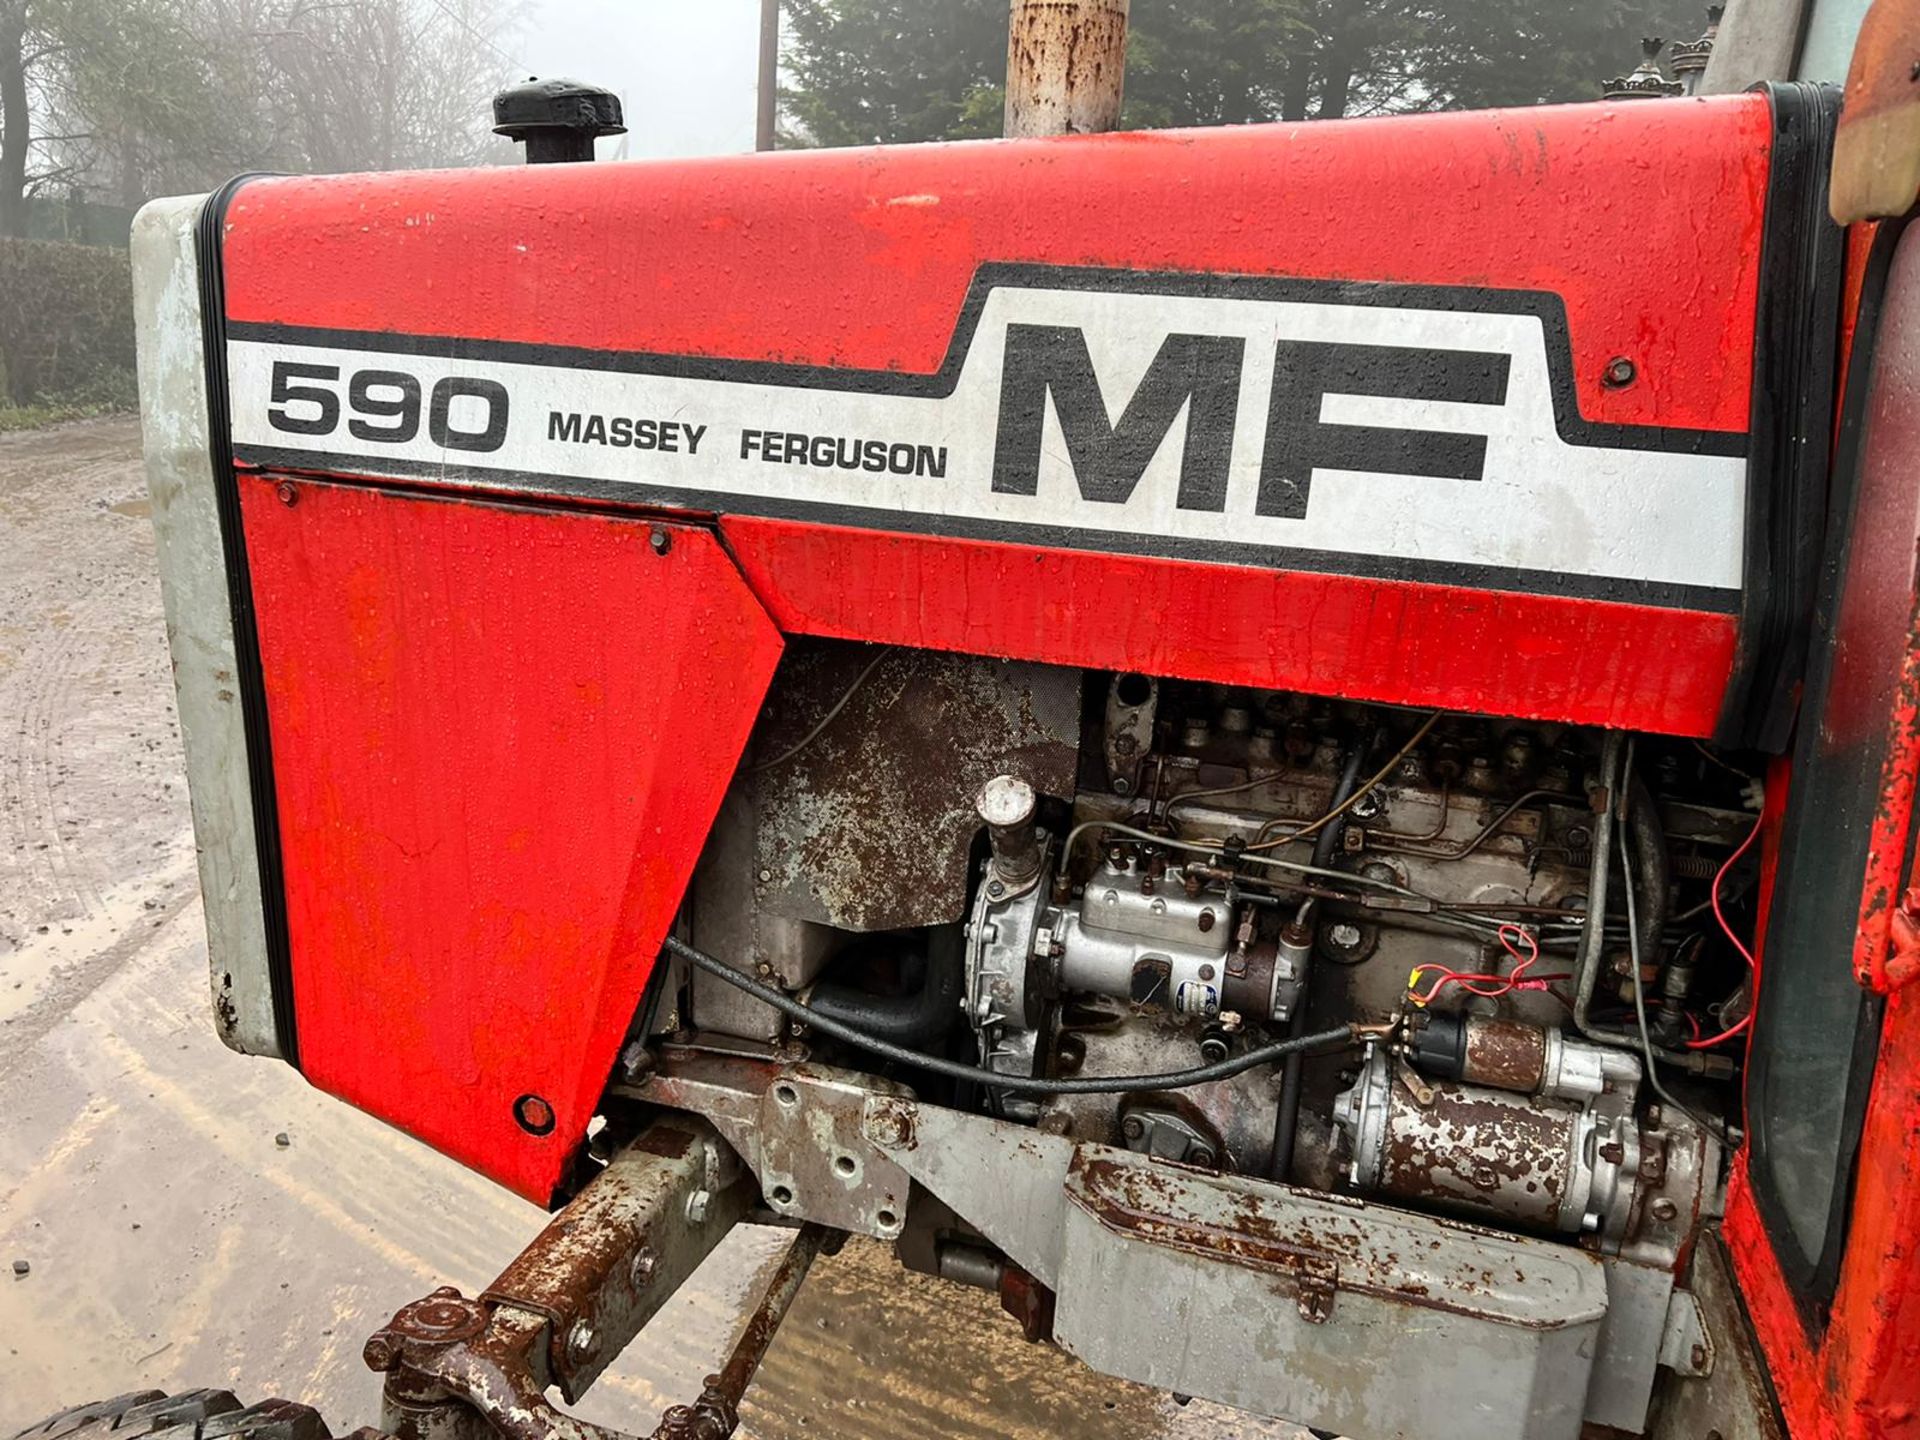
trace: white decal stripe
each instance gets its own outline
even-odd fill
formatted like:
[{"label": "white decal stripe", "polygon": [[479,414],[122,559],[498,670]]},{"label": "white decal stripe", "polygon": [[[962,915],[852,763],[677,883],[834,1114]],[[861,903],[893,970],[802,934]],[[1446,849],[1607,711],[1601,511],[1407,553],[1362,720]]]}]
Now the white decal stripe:
[{"label": "white decal stripe", "polygon": [[[357,458],[371,474],[418,474],[423,466],[553,475],[668,492],[897,512],[987,525],[1044,526],[1135,538],[1150,552],[1157,535],[1199,546],[1291,548],[1432,565],[1494,567],[1644,584],[1734,591],[1741,585],[1746,461],[1734,457],[1565,443],[1556,431],[1544,332],[1536,315],[1092,291],[1006,288],[990,293],[952,395],[930,397],[236,340],[229,347],[235,441],[239,446]],[[1071,326],[1082,331],[1111,416],[1119,416],[1169,333],[1244,337],[1239,406],[1224,510],[1190,510],[1177,505],[1186,412],[1176,419],[1125,504],[1083,497],[1052,405],[1048,406],[1035,494],[998,494],[991,488],[1007,324]],[[1476,481],[1317,469],[1304,518],[1255,513],[1277,340],[1498,352],[1510,358],[1505,403],[1493,405],[1328,394],[1319,413],[1324,423],[1485,435],[1484,477]],[[399,445],[355,436],[345,401],[349,377],[367,369],[413,374],[426,394],[446,376],[493,380],[511,402],[504,442],[485,454],[442,448],[425,425]],[[769,462],[743,450],[743,432],[809,435],[919,447],[944,458],[944,473],[894,474]],[[327,435],[295,435],[269,422],[275,362],[339,366],[343,416]],[[552,414],[646,419],[681,426],[673,453],[554,439]],[[481,402],[461,398],[450,412],[455,430],[481,425]],[[314,415],[310,401],[289,413]]]}]

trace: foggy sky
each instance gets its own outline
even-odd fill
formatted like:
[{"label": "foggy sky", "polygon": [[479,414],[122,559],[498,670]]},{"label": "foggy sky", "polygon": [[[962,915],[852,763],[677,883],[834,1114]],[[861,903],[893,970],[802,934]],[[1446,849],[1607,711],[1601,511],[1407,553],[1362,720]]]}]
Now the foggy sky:
[{"label": "foggy sky", "polygon": [[[531,0],[525,27],[504,46],[531,74],[568,76],[604,86],[621,94],[629,135],[622,137],[628,157],[695,155],[747,151],[753,148],[759,0]],[[618,155],[621,140],[602,140],[600,156]]]}]

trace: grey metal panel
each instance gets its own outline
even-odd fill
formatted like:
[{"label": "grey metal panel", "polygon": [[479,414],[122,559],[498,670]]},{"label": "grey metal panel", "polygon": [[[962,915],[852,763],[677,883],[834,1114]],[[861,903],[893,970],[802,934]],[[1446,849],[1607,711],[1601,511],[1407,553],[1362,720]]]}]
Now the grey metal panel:
[{"label": "grey metal panel", "polygon": [[930,1105],[922,1106],[877,1097],[867,1103],[866,1135],[891,1154],[911,1177],[1044,1285],[1058,1288],[1063,1185],[1076,1148],[1072,1141],[1023,1126]]},{"label": "grey metal panel", "polygon": [[1592,1423],[1638,1434],[1644,1427],[1659,1363],[1659,1352],[1676,1279],[1670,1270],[1609,1257],[1605,1260],[1609,1310],[1600,1335],[1600,1348],[1587,1398],[1586,1419]]},{"label": "grey metal panel", "polygon": [[134,217],[131,246],[144,449],[197,845],[216,1024],[224,1043],[243,1053],[279,1057],[273,1013],[231,611],[209,436],[196,232],[204,196],[151,201]]},{"label": "grey metal panel", "polygon": [[1101,1371],[1368,1440],[1471,1435],[1476,1440],[1576,1440],[1607,1297],[1599,1260],[1566,1247],[1235,1177],[1168,1167],[1129,1153],[1088,1146],[1079,1149],[1068,1181],[1055,1333],[1062,1346]]},{"label": "grey metal panel", "polygon": [[1733,0],[1720,26],[1699,93],[1703,94],[1737,93],[1763,81],[1785,81],[1793,78],[1808,0]]},{"label": "grey metal panel", "polygon": [[1700,1378],[1666,1377],[1648,1431],[1649,1440],[1694,1440],[1715,1433],[1727,1440],[1784,1440],[1785,1430],[1775,1408],[1763,1365],[1742,1311],[1737,1284],[1717,1230],[1707,1230],[1696,1246],[1688,1282],[1699,1305],[1712,1354],[1712,1372]]},{"label": "grey metal panel", "polygon": [[1581,1250],[1355,1200],[1168,1164],[1113,1147],[1073,1142],[1012,1124],[894,1098],[869,1099],[865,1132],[934,1197],[1057,1294],[1056,1340],[1099,1371],[1369,1440],[1575,1440],[1609,1300],[1602,1262]]},{"label": "grey metal panel", "polygon": [[[981,786],[1000,774],[1017,777],[1042,794],[1072,794],[1080,726],[1079,670],[904,648],[874,656],[870,647],[814,642],[790,647],[769,695],[769,714],[757,732],[748,783],[755,837],[753,900],[775,916],[866,932],[955,922],[966,908],[969,850],[982,825],[973,801]],[[771,764],[807,735],[842,698],[846,708],[790,758]],[[870,665],[870,678],[852,688]]]}]

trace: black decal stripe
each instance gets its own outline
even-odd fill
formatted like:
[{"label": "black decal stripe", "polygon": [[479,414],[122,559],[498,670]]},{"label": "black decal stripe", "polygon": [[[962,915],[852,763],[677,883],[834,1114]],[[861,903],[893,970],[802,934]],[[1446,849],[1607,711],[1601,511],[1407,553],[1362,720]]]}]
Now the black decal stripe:
[{"label": "black decal stripe", "polygon": [[1744,432],[1603,424],[1587,420],[1578,410],[1565,303],[1554,293],[1461,286],[1425,286],[1253,276],[1177,274],[1144,271],[995,263],[981,266],[971,283],[940,368],[929,374],[608,350],[479,339],[368,332],[232,321],[226,328],[231,340],[546,366],[798,388],[933,398],[952,395],[990,293],[996,289],[1043,289],[1537,316],[1544,330],[1556,429],[1563,442],[1579,445],[1735,457],[1747,455],[1748,439]]},{"label": "black decal stripe", "polygon": [[299,1060],[283,862],[272,759],[270,730],[232,441],[225,324],[223,241],[225,214],[236,192],[256,175],[239,175],[206,200],[197,224],[196,245],[208,403],[209,445],[229,597],[258,872],[267,967],[277,1043],[283,1058],[297,1069]]},{"label": "black decal stripe", "polygon": [[248,445],[236,451],[243,463],[271,470],[318,473],[355,480],[386,477],[490,488],[521,502],[530,496],[555,495],[632,507],[688,511],[703,515],[748,515],[871,530],[939,535],[1061,549],[1211,562],[1384,580],[1453,585],[1478,589],[1726,614],[1738,612],[1739,590],[1359,553],[1115,532],[793,500],[566,475]]}]

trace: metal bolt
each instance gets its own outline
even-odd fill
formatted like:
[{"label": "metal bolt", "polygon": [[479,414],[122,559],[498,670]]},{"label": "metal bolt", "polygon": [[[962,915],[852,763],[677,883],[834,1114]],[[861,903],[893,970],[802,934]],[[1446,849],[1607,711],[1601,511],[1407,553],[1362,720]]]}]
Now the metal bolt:
[{"label": "metal bolt", "polygon": [[649,543],[654,552],[658,555],[664,556],[669,552],[672,542],[671,536],[668,531],[656,528],[651,531],[649,538]]},{"label": "metal bolt", "polygon": [[591,1352],[596,1336],[591,1326],[584,1320],[574,1326],[569,1335],[568,1348],[570,1355],[577,1361],[584,1360]]},{"label": "metal bolt", "polygon": [[1005,894],[1005,885],[997,879],[989,882],[987,886],[987,892],[990,898],[999,898]]},{"label": "metal bolt", "polygon": [[1131,1141],[1140,1139],[1144,1134],[1144,1122],[1137,1116],[1129,1116],[1122,1123],[1122,1133],[1125,1138]]},{"label": "metal bolt", "polygon": [[631,1274],[634,1285],[638,1288],[644,1288],[651,1280],[657,1268],[658,1258],[651,1246],[643,1246],[635,1254],[631,1263]]},{"label": "metal bolt", "polygon": [[276,486],[276,495],[281,502],[288,506],[294,506],[298,500],[298,493],[296,488],[291,482],[283,481]]},{"label": "metal bolt", "polygon": [[1638,372],[1633,361],[1623,356],[1612,359],[1605,369],[1604,382],[1609,388],[1622,388],[1633,383]]},{"label": "metal bolt", "polygon": [[1198,929],[1203,933],[1210,932],[1216,923],[1215,912],[1210,908],[1202,910],[1197,920]]},{"label": "metal bolt", "polygon": [[711,1198],[710,1192],[702,1188],[688,1196],[685,1207],[685,1214],[688,1221],[695,1224],[702,1223],[707,1214]]},{"label": "metal bolt", "polygon": [[381,1373],[391,1370],[399,1358],[400,1345],[397,1339],[385,1331],[375,1333],[366,1341],[363,1350],[363,1360],[370,1370]]},{"label": "metal bolt", "polygon": [[762,961],[756,964],[756,971],[757,975],[764,979],[772,976],[773,972],[773,968],[770,963]]},{"label": "metal bolt", "polygon": [[1675,1202],[1671,1198],[1662,1197],[1653,1201],[1651,1208],[1652,1213],[1655,1218],[1664,1222],[1673,1220],[1679,1211]]},{"label": "metal bolt", "polygon": [[763,884],[771,882],[773,876],[770,869],[761,869],[758,873],[758,881]]},{"label": "metal bolt", "polygon": [[1695,1344],[1691,1347],[1690,1354],[1693,1368],[1697,1371],[1703,1371],[1707,1365],[1708,1357],[1707,1350],[1703,1344]]}]

